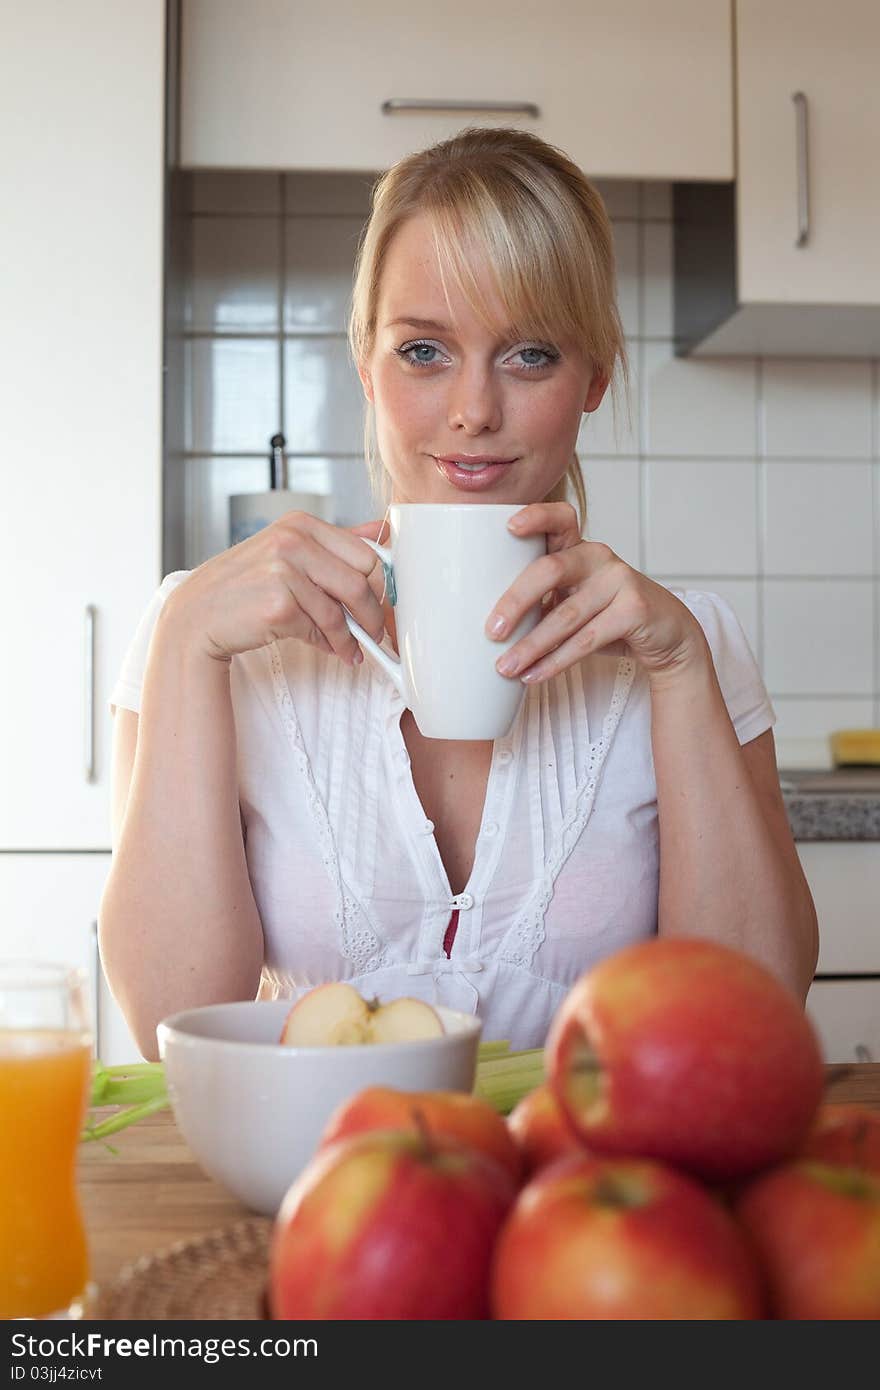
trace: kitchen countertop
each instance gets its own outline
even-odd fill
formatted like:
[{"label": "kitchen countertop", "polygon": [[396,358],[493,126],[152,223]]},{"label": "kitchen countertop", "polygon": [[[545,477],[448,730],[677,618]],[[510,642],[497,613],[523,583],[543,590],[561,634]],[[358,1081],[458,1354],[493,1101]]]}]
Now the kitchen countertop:
[{"label": "kitchen countertop", "polygon": [[780,769],[779,774],[782,791],[795,841],[880,841],[880,767],[842,767],[822,770]]},{"label": "kitchen countertop", "polygon": [[[92,1279],[104,1287],[129,1263],[187,1240],[253,1217],[251,1212],[200,1170],[179,1133],[169,1109],[158,1113],[120,1132],[108,1141],[118,1151],[114,1155],[99,1141],[80,1145],[79,1183],[91,1255]],[[826,1099],[832,1102],[856,1102],[880,1111],[880,1063],[829,1066]]]}]

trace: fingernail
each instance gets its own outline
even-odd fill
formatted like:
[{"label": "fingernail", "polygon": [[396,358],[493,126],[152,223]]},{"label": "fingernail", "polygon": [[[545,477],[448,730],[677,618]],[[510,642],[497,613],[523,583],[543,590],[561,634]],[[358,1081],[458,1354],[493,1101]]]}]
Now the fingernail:
[{"label": "fingernail", "polygon": [[355,653],[353,657],[353,665],[360,665],[363,661],[363,655],[362,651],[358,648]]},{"label": "fingernail", "polygon": [[496,663],[496,670],[503,675],[510,675],[514,674],[518,667],[519,663],[517,659],[508,653]]},{"label": "fingernail", "polygon": [[496,615],[492,621],[489,628],[490,635],[494,637],[500,636],[505,630],[507,626],[507,620],[501,615]]}]

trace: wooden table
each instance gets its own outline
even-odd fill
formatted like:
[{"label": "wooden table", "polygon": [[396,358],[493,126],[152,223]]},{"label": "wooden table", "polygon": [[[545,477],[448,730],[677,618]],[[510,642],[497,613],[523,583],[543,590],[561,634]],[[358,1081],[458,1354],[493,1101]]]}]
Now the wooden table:
[{"label": "wooden table", "polygon": [[[164,1249],[181,1240],[208,1232],[252,1215],[247,1208],[201,1172],[177,1130],[170,1111],[161,1112],[113,1136],[106,1142],[118,1151],[114,1156],[101,1141],[81,1145],[80,1186],[91,1252],[93,1279],[100,1285],[107,1283],[125,1265],[140,1256]],[[857,1102],[880,1110],[880,1063],[829,1067],[829,1086],[825,1097],[832,1102]]]}]

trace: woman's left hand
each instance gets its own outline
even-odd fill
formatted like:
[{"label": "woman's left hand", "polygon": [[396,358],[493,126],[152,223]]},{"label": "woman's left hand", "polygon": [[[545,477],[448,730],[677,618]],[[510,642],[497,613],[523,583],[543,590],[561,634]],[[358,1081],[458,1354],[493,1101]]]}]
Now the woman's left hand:
[{"label": "woman's left hand", "polygon": [[[567,502],[530,503],[512,517],[508,527],[516,535],[548,534],[548,554],[530,563],[514,583],[499,599],[486,624],[487,635],[500,641],[514,630],[526,612],[549,593],[553,596],[537,626],[500,657],[496,667],[502,674],[535,683],[553,676],[609,644],[622,640],[652,678],[658,679],[705,660],[709,649],[700,624],[686,606],[666,589],[627,565],[607,545],[581,539],[575,509]],[[504,619],[503,628],[495,629],[497,619]]]}]

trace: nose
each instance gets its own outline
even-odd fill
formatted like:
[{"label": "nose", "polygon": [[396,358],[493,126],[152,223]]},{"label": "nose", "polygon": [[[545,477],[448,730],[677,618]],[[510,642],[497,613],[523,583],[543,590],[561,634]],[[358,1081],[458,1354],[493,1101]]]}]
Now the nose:
[{"label": "nose", "polygon": [[463,430],[470,435],[476,435],[487,429],[496,432],[501,428],[502,418],[500,388],[490,368],[476,364],[460,372],[451,387],[448,405],[448,423],[452,429]]}]

